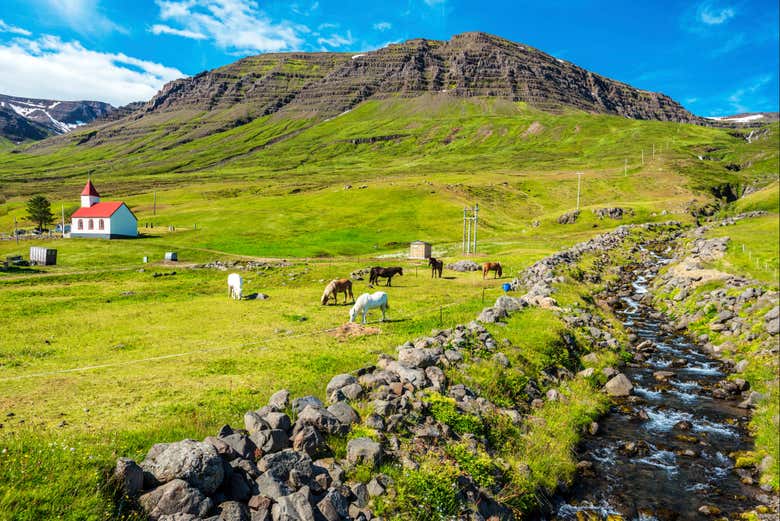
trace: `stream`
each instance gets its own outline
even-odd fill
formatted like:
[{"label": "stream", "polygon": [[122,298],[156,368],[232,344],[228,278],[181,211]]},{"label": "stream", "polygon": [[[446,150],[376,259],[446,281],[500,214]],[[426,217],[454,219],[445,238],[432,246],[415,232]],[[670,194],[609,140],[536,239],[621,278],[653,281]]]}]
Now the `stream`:
[{"label": "stream", "polygon": [[[622,282],[617,294],[621,301],[614,310],[626,328],[639,337],[637,346],[648,340],[635,361],[626,365],[622,371],[634,385],[633,396],[616,401],[607,415],[600,420],[598,432],[584,438],[578,449],[579,459],[585,461],[565,499],[554,508],[554,518],[561,521],[609,519],[611,515],[634,520],[672,520],[705,519],[704,513],[719,517],[744,511],[756,506],[756,488],[743,484],[729,455],[735,451],[751,450],[753,443],[747,431],[747,412],[737,407],[738,401],[717,399],[711,396],[711,387],[726,376],[721,363],[707,355],[686,337],[674,331],[665,316],[641,302],[649,283],[666,260],[652,254],[654,261],[627,273],[631,276]],[[668,370],[668,374],[653,375]],[[709,512],[698,510],[704,506]]]}]

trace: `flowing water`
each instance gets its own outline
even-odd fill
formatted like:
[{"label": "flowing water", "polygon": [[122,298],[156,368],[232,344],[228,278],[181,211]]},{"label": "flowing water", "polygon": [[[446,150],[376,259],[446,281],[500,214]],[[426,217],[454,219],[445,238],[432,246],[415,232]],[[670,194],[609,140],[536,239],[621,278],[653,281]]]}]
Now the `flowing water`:
[{"label": "flowing water", "polygon": [[[580,459],[592,462],[591,470],[579,473],[566,501],[558,506],[555,518],[564,521],[576,519],[605,519],[613,515],[636,520],[681,520],[706,518],[697,510],[704,505],[715,506],[725,515],[746,510],[758,504],[753,498],[758,489],[743,484],[733,469],[734,463],[729,457],[731,452],[752,449],[752,443],[746,430],[746,411],[736,407],[738,401],[713,399],[708,389],[725,376],[720,363],[707,355],[685,337],[666,327],[666,318],[640,302],[641,296],[647,292],[646,283],[655,275],[656,267],[637,270],[620,293],[621,303],[616,311],[624,324],[640,337],[639,343],[648,339],[655,348],[646,353],[646,361],[627,365],[623,370],[634,385],[634,396],[613,406],[610,413],[600,421],[598,434],[584,438],[579,450]],[[675,374],[665,382],[656,381],[653,372],[668,371]]]}]

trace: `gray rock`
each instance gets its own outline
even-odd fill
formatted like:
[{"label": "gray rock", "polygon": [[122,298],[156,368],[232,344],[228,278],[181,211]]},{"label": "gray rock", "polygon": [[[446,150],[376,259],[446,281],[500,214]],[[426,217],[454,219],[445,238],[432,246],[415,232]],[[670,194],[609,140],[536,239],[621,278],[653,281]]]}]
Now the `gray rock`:
[{"label": "gray rock", "polygon": [[225,478],[222,488],[225,492],[226,496],[232,500],[246,502],[251,496],[251,489],[246,476],[243,472],[235,471]]},{"label": "gray rock", "polygon": [[504,309],[505,311],[510,313],[524,308],[528,306],[528,302],[522,298],[512,297],[504,295],[498,297],[494,304],[494,308],[500,309]]},{"label": "gray rock", "polygon": [[505,318],[508,314],[506,310],[502,308],[488,307],[484,308],[477,318],[478,321],[484,323],[494,323],[498,322],[503,318]]},{"label": "gray rock", "polygon": [[211,444],[190,440],[185,440],[180,442],[168,444],[160,451],[147,457],[141,464],[141,468],[152,475],[161,483],[165,483],[175,479],[181,479],[208,495],[213,493],[222,482],[224,475],[222,460],[216,450]]},{"label": "gray rock", "polygon": [[386,370],[397,375],[401,382],[409,382],[418,389],[423,388],[427,386],[427,379],[424,370],[416,368],[409,368],[396,361],[392,361],[387,366]]},{"label": "gray rock", "polygon": [[351,401],[358,399],[362,393],[363,389],[359,383],[354,383],[342,387],[339,391],[343,394],[345,398]]},{"label": "gray rock", "polygon": [[246,430],[251,434],[263,430],[269,429],[271,428],[266,420],[258,413],[254,411],[247,411],[244,416],[244,423]]},{"label": "gray rock", "polygon": [[386,491],[386,487],[375,477],[368,482],[367,487],[367,491],[370,497],[377,497],[383,495]]},{"label": "gray rock", "polygon": [[143,471],[139,465],[129,458],[118,458],[113,475],[114,480],[122,489],[127,496],[131,497],[135,497],[140,493],[143,488]]},{"label": "gray rock", "polygon": [[220,504],[218,508],[219,512],[219,521],[251,521],[251,518],[249,508],[245,504],[235,501],[227,501]]},{"label": "gray rock", "polygon": [[328,410],[308,405],[299,413],[294,431],[295,432],[304,426],[309,425],[322,432],[333,434],[345,434],[348,430],[349,426],[343,424]]},{"label": "gray rock", "polygon": [[506,368],[510,367],[510,362],[508,358],[505,354],[501,352],[497,352],[492,356],[492,360],[502,367]]},{"label": "gray rock", "polygon": [[626,376],[621,373],[619,373],[608,381],[605,385],[604,388],[608,395],[617,397],[630,395],[633,389],[633,386],[631,382]]},{"label": "gray rock", "polygon": [[312,406],[318,408],[324,408],[324,405],[321,400],[313,396],[307,396],[295,399],[292,404],[292,409],[298,414],[305,409],[304,408],[308,406]]},{"label": "gray rock", "polygon": [[253,459],[257,447],[253,441],[247,435],[238,433],[234,433],[221,439],[232,448],[234,452],[238,454],[243,459]]},{"label": "gray rock", "polygon": [[363,508],[367,506],[370,499],[369,493],[366,485],[362,483],[356,483],[350,487],[353,495],[355,498],[354,502],[359,508]]},{"label": "gray rock", "polygon": [[179,479],[174,479],[139,497],[139,503],[152,520],[158,520],[161,516],[179,514],[190,514],[200,517],[206,517],[214,508],[212,500],[204,495],[201,491],[193,487],[183,480]]},{"label": "gray rock", "polygon": [[259,477],[256,481],[259,495],[275,499],[289,495],[290,491],[287,485],[278,479],[266,472]]},{"label": "gray rock", "polygon": [[289,432],[292,426],[291,420],[287,414],[280,412],[271,412],[266,414],[263,418],[267,423],[270,429],[276,429],[284,431]]},{"label": "gray rock", "polygon": [[428,348],[406,348],[399,350],[398,361],[405,366],[411,368],[424,368],[435,365],[441,352],[440,350]]},{"label": "gray rock", "polygon": [[766,322],[766,329],[769,334],[773,336],[780,333],[780,319],[776,318]]},{"label": "gray rock", "polygon": [[226,461],[230,461],[238,457],[238,455],[232,448],[228,443],[224,442],[222,438],[208,436],[202,442],[212,445],[217,451],[220,456]]},{"label": "gray rock", "polygon": [[[349,500],[339,488],[331,488],[326,494],[324,498],[317,503],[317,509],[322,516],[328,521],[340,521],[349,517]],[[345,492],[349,492],[348,488]]]},{"label": "gray rock", "polygon": [[347,402],[341,401],[328,407],[327,411],[334,415],[343,425],[351,425],[360,422],[360,417],[356,411]]},{"label": "gray rock", "polygon": [[262,472],[266,472],[280,481],[286,481],[291,470],[296,470],[304,475],[312,476],[312,461],[310,457],[304,453],[298,452],[290,449],[286,449],[282,451],[264,456],[258,461],[258,469]]},{"label": "gray rock", "polygon": [[326,395],[330,397],[333,393],[348,385],[354,384],[358,382],[356,377],[352,375],[348,374],[341,374],[333,377],[327,385],[326,388]]},{"label": "gray rock", "polygon": [[271,521],[271,513],[273,502],[271,499],[264,496],[256,495],[249,499],[248,506],[250,509],[251,521]]},{"label": "gray rock", "polygon": [[287,448],[289,445],[288,431],[279,429],[273,429],[262,431],[252,434],[251,439],[264,455],[277,452]]},{"label": "gray rock", "polygon": [[354,464],[365,463],[375,467],[381,460],[382,454],[381,444],[368,438],[356,438],[351,440],[347,444],[347,461]]},{"label": "gray rock", "polygon": [[279,498],[272,508],[272,517],[273,521],[315,521],[314,513],[309,501],[307,491],[302,490],[290,495]]},{"label": "gray rock", "polygon": [[442,389],[446,382],[446,376],[444,372],[437,366],[430,366],[425,369],[425,373],[433,388],[438,391]]},{"label": "gray rock", "polygon": [[292,440],[292,446],[295,451],[301,451],[306,453],[312,458],[322,457],[330,454],[330,449],[319,431],[310,425],[306,425],[293,436]]},{"label": "gray rock", "polygon": [[373,413],[367,417],[364,422],[366,426],[375,430],[382,433],[385,429],[386,424],[382,416]]},{"label": "gray rock", "polygon": [[576,376],[583,378],[588,378],[592,377],[595,373],[595,368],[591,367],[578,372]]},{"label": "gray rock", "polygon": [[272,408],[277,411],[284,411],[290,404],[290,392],[283,389],[275,393],[269,398],[268,405]]},{"label": "gray rock", "polygon": [[463,360],[463,356],[459,351],[447,349],[444,354],[447,360],[453,364],[461,362]]},{"label": "gray rock", "polygon": [[770,321],[775,319],[780,318],[780,306],[775,306],[768,312],[764,315],[764,320],[766,321]]},{"label": "gray rock", "polygon": [[751,391],[747,398],[737,406],[744,409],[752,408],[756,406],[761,400],[766,397],[762,394],[755,391]]}]

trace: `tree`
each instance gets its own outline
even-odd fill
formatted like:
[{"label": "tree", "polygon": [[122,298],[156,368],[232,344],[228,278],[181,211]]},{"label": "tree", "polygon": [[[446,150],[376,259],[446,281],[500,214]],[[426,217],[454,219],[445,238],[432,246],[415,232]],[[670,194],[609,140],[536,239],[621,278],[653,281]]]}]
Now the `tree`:
[{"label": "tree", "polygon": [[38,223],[38,229],[43,231],[44,227],[54,221],[54,215],[52,214],[50,202],[44,196],[38,195],[29,199],[27,203],[27,215],[29,220]]}]

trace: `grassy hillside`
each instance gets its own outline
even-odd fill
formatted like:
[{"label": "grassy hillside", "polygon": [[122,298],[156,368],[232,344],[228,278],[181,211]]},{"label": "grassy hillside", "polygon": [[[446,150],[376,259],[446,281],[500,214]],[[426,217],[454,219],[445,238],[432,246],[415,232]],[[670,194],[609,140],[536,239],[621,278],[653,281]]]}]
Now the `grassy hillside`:
[{"label": "grassy hillside", "polygon": [[[23,204],[32,193],[50,197],[55,214],[75,206],[88,174],[106,200],[124,199],[137,215],[143,237],[133,241],[48,240],[0,241],[0,259],[41,244],[59,249],[58,266],[0,273],[0,446],[9,451],[0,456],[0,519],[107,519],[117,514],[103,478],[118,454],[140,456],[152,443],[206,435],[225,423],[240,424],[243,411],[260,406],[271,392],[286,386],[296,394],[319,393],[333,374],[357,368],[412,337],[474,318],[483,305],[501,294],[500,283],[469,272],[431,281],[426,267],[404,259],[409,240],[432,241],[436,257],[459,260],[463,206],[480,203],[480,245],[477,260],[501,260],[509,277],[543,256],[623,223],[675,219],[691,222],[690,207],[703,205],[726,192],[768,186],[736,202],[736,210],[764,209],[777,213],[778,124],[749,144],[739,132],[572,112],[549,114],[518,104],[481,98],[461,99],[439,96],[371,101],[328,121],[266,117],[216,133],[200,135],[199,117],[212,121],[220,115],[179,111],[136,122],[138,132],[101,140],[89,139],[90,129],[28,147],[0,150],[0,234],[11,232],[15,218],[29,230]],[[381,334],[340,341],[327,331],[345,322],[347,307],[322,307],[318,301],[325,281],[371,264],[403,264],[405,272],[390,289],[390,322],[380,325]],[[270,300],[228,302],[224,270],[194,268],[193,264],[245,258],[288,259],[292,266],[245,271],[246,291],[268,293]],[[536,339],[552,318],[528,314],[514,321],[505,334]],[[756,222],[756,248],[777,263],[777,236],[769,220]],[[575,224],[558,225],[557,218],[577,205],[577,172],[582,172],[581,215]],[[621,220],[599,219],[592,210],[616,205],[632,211]],[[177,251],[182,262],[174,266],[160,262],[165,251]],[[560,451],[568,452],[576,439],[576,429],[562,438]],[[538,465],[569,468],[574,464],[566,458]],[[527,439],[528,455],[539,450]],[[368,289],[358,281],[356,294]]]}]

